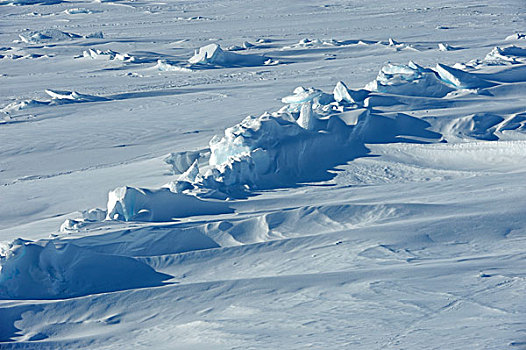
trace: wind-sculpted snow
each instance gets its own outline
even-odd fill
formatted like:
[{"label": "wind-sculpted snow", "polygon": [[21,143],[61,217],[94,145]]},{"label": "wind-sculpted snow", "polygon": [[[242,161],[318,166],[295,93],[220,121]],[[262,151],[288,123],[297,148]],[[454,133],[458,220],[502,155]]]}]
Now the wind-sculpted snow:
[{"label": "wind-sculpted snow", "polygon": [[85,248],[81,248],[69,243],[56,245],[52,242],[42,245],[30,242],[15,241],[6,249],[0,252],[0,299],[60,299],[96,293],[109,292],[119,290],[161,285],[169,276],[157,272],[147,265],[132,258],[122,256],[97,253]]},{"label": "wind-sculpted snow", "polygon": [[0,17],[5,28],[0,35],[1,87],[0,155],[0,348],[104,349],[222,348],[424,349],[435,343],[450,350],[460,350],[471,344],[479,349],[520,348],[525,285],[524,270],[526,139],[526,65],[523,6],[516,1],[483,2],[409,1],[372,4],[364,0],[320,3],[296,1],[235,2],[231,0],[155,2],[127,1],[56,2],[43,0],[4,0]]}]

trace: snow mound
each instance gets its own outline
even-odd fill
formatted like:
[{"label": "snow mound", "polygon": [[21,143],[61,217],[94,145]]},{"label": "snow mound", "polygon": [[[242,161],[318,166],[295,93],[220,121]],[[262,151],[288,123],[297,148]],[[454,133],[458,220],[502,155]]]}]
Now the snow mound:
[{"label": "snow mound", "polygon": [[394,94],[412,96],[443,97],[454,90],[445,84],[439,79],[434,71],[430,69],[424,68],[411,61],[406,65],[400,65],[388,64],[382,67],[376,79],[365,86],[365,90]]},{"label": "snow mound", "polygon": [[498,127],[498,124],[504,121],[504,118],[500,116],[488,113],[480,113],[463,117],[453,120],[451,124],[447,128],[445,134],[455,137],[462,140],[468,138],[480,140],[495,141],[500,138],[495,133]]},{"label": "snow mound", "polygon": [[156,272],[148,265],[130,257],[102,254],[68,243],[57,246],[52,242],[48,242],[45,246],[22,241],[15,241],[0,253],[0,299],[59,299],[128,289],[162,285],[170,276]]},{"label": "snow mound", "polygon": [[274,61],[266,57],[258,55],[244,55],[226,51],[223,51],[219,44],[210,44],[199,49],[188,61],[191,65],[207,65],[227,67],[236,67],[257,66],[270,64]]},{"label": "snow mound", "polygon": [[171,192],[169,188],[162,188],[153,190],[124,186],[109,192],[107,208],[107,219],[111,220],[156,222],[169,221],[178,218],[201,215],[210,215],[228,213],[232,211],[226,203],[209,200],[203,200],[193,196],[180,193]]}]

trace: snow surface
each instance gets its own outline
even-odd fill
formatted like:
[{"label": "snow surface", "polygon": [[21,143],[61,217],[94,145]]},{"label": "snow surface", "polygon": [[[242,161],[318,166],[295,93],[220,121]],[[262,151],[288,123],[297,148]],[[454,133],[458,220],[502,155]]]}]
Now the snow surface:
[{"label": "snow surface", "polygon": [[526,349],[526,100],[526,42],[524,33],[526,5],[523,1],[402,1],[371,4],[366,1],[172,1],[168,2],[122,1],[1,0],[2,31],[0,35],[0,271],[0,349],[306,349]]}]

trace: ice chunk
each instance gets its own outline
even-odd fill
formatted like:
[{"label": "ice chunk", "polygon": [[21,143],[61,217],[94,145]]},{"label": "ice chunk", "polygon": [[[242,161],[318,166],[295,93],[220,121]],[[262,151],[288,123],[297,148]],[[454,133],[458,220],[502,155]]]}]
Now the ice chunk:
[{"label": "ice chunk", "polygon": [[442,64],[438,63],[436,66],[436,70],[442,80],[446,83],[458,89],[484,88],[496,85],[478,77],[474,74]]},{"label": "ice chunk", "polygon": [[188,61],[190,64],[213,65],[228,67],[243,66],[253,66],[264,65],[268,58],[263,56],[255,55],[243,55],[231,52],[224,52],[218,44],[210,44],[199,49]]},{"label": "ice chunk", "polygon": [[158,60],[156,66],[154,67],[160,71],[165,71],[170,72],[168,71],[181,72],[192,72],[192,69],[188,67],[175,65],[176,64],[172,64],[165,60]]},{"label": "ice chunk", "polygon": [[178,218],[200,215],[208,215],[232,212],[225,203],[207,201],[199,199],[194,196],[171,192],[168,188],[163,188],[155,190],[127,187],[121,187],[109,192],[107,210],[107,219],[112,220],[135,221],[149,221],[153,222],[168,221]]},{"label": "ice chunk", "polygon": [[191,167],[193,163],[205,154],[205,151],[183,151],[185,152],[170,153],[164,160],[167,164],[171,165],[173,172],[177,174],[183,173],[187,171]]},{"label": "ice chunk", "polygon": [[504,47],[494,47],[490,53],[488,53],[484,59],[484,62],[488,64],[499,65],[517,64],[526,62],[526,49],[512,45]]},{"label": "ice chunk", "polygon": [[337,102],[360,103],[366,98],[369,92],[365,90],[357,90],[357,91],[346,88],[348,87],[340,80],[336,85],[333,91],[334,100]]},{"label": "ice chunk", "polygon": [[453,89],[442,82],[433,71],[422,67],[413,62],[410,62],[406,65],[400,65],[388,64],[382,67],[376,79],[365,86],[365,90],[380,92],[403,95],[416,96],[443,97],[453,90]]},{"label": "ice chunk", "polygon": [[297,121],[298,125],[307,130],[315,130],[316,126],[316,120],[317,120],[312,109],[312,105],[311,101],[309,101],[302,104],[300,112],[300,115]]},{"label": "ice chunk", "polygon": [[240,189],[252,189],[275,188],[280,186],[293,184],[304,179],[313,180],[327,175],[326,170],[338,163],[342,158],[347,159],[353,154],[348,151],[350,128],[336,116],[330,116],[324,120],[318,119],[312,108],[312,101],[302,103],[300,115],[297,123],[287,114],[264,114],[259,117],[248,117],[239,124],[225,130],[225,135],[221,138],[216,137],[210,143],[211,154],[210,161],[211,168],[197,185],[230,193]]},{"label": "ice chunk", "polygon": [[326,105],[334,101],[334,96],[327,94],[320,90],[312,88],[305,88],[300,86],[293,90],[294,94],[286,97],[282,98],[282,102],[289,105],[288,109],[292,112],[299,112],[303,103],[311,102],[314,108],[318,105]]},{"label": "ice chunk", "polygon": [[123,61],[132,62],[136,59],[134,57],[127,54],[123,54],[110,50],[88,49],[90,50],[84,51],[83,52],[83,57],[95,59],[114,60],[118,60]]},{"label": "ice chunk", "polygon": [[180,176],[178,180],[181,181],[194,182],[196,181],[198,176],[199,176],[199,171],[198,160],[196,159],[188,169],[182,174]]},{"label": "ice chunk", "polygon": [[40,299],[67,298],[96,293],[109,292],[134,288],[162,285],[170,276],[156,272],[148,265],[130,257],[104,254],[99,253],[67,243],[56,246],[53,242],[49,242],[44,246],[34,243],[15,241],[9,247],[0,257],[0,299]]},{"label": "ice chunk", "polygon": [[438,50],[441,51],[452,51],[457,49],[453,47],[446,43],[439,43],[438,46]]}]

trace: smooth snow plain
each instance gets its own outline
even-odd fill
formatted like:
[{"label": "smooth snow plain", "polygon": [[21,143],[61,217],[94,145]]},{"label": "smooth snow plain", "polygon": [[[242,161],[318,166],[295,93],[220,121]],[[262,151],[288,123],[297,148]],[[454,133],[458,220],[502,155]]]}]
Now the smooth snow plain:
[{"label": "smooth snow plain", "polygon": [[0,6],[3,27],[0,40],[0,349],[424,349],[526,349],[526,5],[522,0],[486,1],[284,1],[122,1],[2,0]]}]

